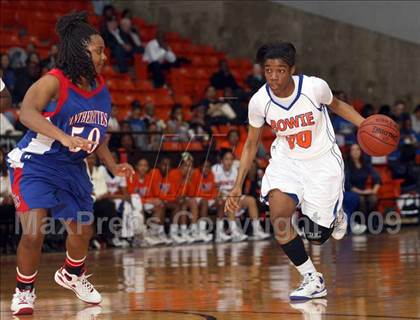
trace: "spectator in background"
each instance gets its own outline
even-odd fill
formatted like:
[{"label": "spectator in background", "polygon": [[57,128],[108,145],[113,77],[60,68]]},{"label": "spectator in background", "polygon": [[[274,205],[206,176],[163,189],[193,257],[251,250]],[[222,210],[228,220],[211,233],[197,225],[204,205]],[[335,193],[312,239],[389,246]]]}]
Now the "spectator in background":
[{"label": "spectator in background", "polygon": [[101,34],[104,33],[107,27],[107,22],[115,17],[117,13],[114,7],[110,4],[103,6],[102,15],[102,20],[100,28],[100,32]]},{"label": "spectator in background", "polygon": [[412,127],[413,129],[417,134],[418,136],[420,133],[420,103],[416,108],[411,116]]},{"label": "spectator in background", "polygon": [[135,141],[132,134],[127,133],[122,135],[120,139],[120,146],[123,150],[121,151],[126,154],[129,162],[133,159],[135,152]]},{"label": "spectator in background", "polygon": [[206,243],[212,240],[212,236],[207,233],[207,227],[206,218],[208,218],[208,212],[210,207],[215,207],[217,195],[218,193],[216,185],[214,176],[211,169],[211,163],[207,160],[205,160],[201,167],[194,170],[192,177],[192,184],[195,190],[195,199],[198,205],[199,215],[202,219],[198,222],[199,238]]},{"label": "spectator in background", "polygon": [[142,53],[144,52],[144,48],[142,45],[139,34],[138,33],[135,28],[133,28],[131,20],[128,18],[122,18],[120,21],[120,35],[124,43],[128,44],[131,46],[133,53]]},{"label": "spectator in background", "polygon": [[104,8],[112,3],[112,0],[93,0],[92,3],[94,11],[94,12],[97,16],[105,14],[104,13]]},{"label": "spectator in background", "polygon": [[393,179],[403,179],[401,186],[401,193],[406,193],[415,192],[419,193],[420,187],[420,166],[416,165],[416,145],[410,144],[402,144],[399,148],[400,157],[388,163],[392,173]]},{"label": "spectator in background", "polygon": [[0,75],[9,91],[10,92],[12,92],[14,88],[16,81],[16,75],[15,70],[12,69],[10,65],[10,60],[8,54],[2,52],[1,57],[1,75]]},{"label": "spectator in background", "polygon": [[[357,194],[359,198],[359,205],[358,209],[365,214],[365,218],[373,211],[376,209],[377,201],[377,195],[381,182],[379,175],[367,161],[364,157],[358,144],[353,144],[350,148],[350,153],[347,161],[346,162],[346,189],[351,192]],[[368,179],[371,179],[371,186],[368,185]]]},{"label": "spectator in background", "polygon": [[94,213],[95,219],[101,218],[105,218],[99,229],[103,231],[97,234],[97,239],[113,247],[117,238],[110,228],[109,220],[117,216],[115,205],[110,196],[107,186],[107,173],[106,168],[97,164],[97,158],[94,152],[93,154],[86,158],[88,164],[87,168],[90,175],[93,186],[93,196],[95,200],[94,205]]},{"label": "spectator in background", "polygon": [[[181,238],[185,239],[189,243],[202,241],[198,228],[198,223],[199,214],[197,202],[195,196],[196,189],[192,182],[193,164],[193,158],[191,154],[187,152],[183,152],[181,155],[181,161],[179,167],[171,170],[169,174],[169,179],[171,182],[171,187],[176,198],[176,200],[180,207],[182,213],[175,222],[179,222]],[[190,228],[187,227],[189,217],[190,219]]]},{"label": "spectator in background", "polygon": [[149,71],[151,73],[154,85],[157,88],[163,87],[165,84],[165,78],[164,71],[168,70],[172,67],[177,66],[176,62],[177,58],[170,48],[165,42],[163,33],[159,31],[154,39],[148,42],[146,46],[144,51],[143,60],[147,62]]},{"label": "spectator in background", "polygon": [[49,70],[55,68],[58,57],[58,46],[55,44],[53,44],[50,48],[49,57],[41,61],[41,65],[42,67],[46,67]]},{"label": "spectator in background", "polygon": [[211,76],[210,80],[211,86],[212,86],[217,90],[223,90],[227,87],[229,87],[235,90],[239,88],[237,84],[235,79],[231,73],[227,62],[226,60],[220,60],[219,63],[219,70]]},{"label": "spectator in background", "polygon": [[16,79],[16,84],[12,95],[14,103],[20,103],[23,99],[26,93],[30,86],[40,78],[41,73],[40,60],[38,54],[34,53],[28,55],[28,58],[26,62],[26,67],[19,70]]},{"label": "spectator in background", "polygon": [[241,141],[240,138],[240,134],[239,130],[235,129],[231,129],[228,133],[227,138],[227,140],[223,141],[220,146],[220,149],[228,149],[232,150],[233,154],[235,155],[235,159],[237,160],[241,159],[241,156],[245,141]]},{"label": "spectator in background", "polygon": [[108,132],[119,132],[120,130],[120,126],[117,118],[118,112],[118,107],[114,104],[112,104],[111,114],[108,123]]},{"label": "spectator in background", "polygon": [[151,225],[144,238],[146,245],[152,246],[162,244],[172,244],[172,240],[166,235],[164,228],[164,221],[165,215],[164,206],[162,200],[157,197],[159,194],[159,185],[152,175],[154,173],[150,171],[148,159],[142,158],[137,162],[136,169],[136,173],[133,179],[128,181],[128,192],[131,194],[135,194],[140,196],[143,207],[143,211],[146,212],[152,213],[153,217],[155,220],[156,225]]},{"label": "spectator in background", "polygon": [[402,114],[400,118],[400,145],[412,145],[416,146],[417,144],[416,132],[413,130],[411,117],[407,114]]},{"label": "spectator in background", "polygon": [[212,135],[212,131],[210,126],[206,121],[206,107],[200,104],[192,106],[191,111],[192,115],[191,119],[189,123],[190,131],[189,129],[189,134],[192,138],[193,135],[195,141],[199,141],[203,143],[203,147],[208,145],[208,143]]},{"label": "spectator in background", "polygon": [[239,202],[240,209],[236,212],[229,212],[227,213],[232,235],[231,236],[224,234],[224,221],[223,221],[225,213],[224,208],[225,202],[229,193],[233,187],[238,174],[238,167],[234,165],[234,155],[230,149],[222,149],[221,154],[221,162],[212,166],[212,171],[215,177],[215,181],[218,188],[218,194],[219,200],[217,204],[218,205],[218,209],[216,225],[216,242],[225,242],[230,240],[237,241],[243,241],[248,238],[239,227],[236,222],[236,218],[242,215],[247,208],[249,216],[250,218],[251,216],[254,235],[254,240],[262,240],[268,238],[269,234],[265,233],[261,227],[259,220],[259,214],[256,199],[248,195],[243,195]]},{"label": "spectator in background", "polygon": [[[356,139],[355,134],[355,127],[353,124],[334,113],[328,110],[334,130],[335,131],[338,145],[350,144],[355,143]],[[333,95],[337,98],[347,103],[349,103],[347,95],[344,91],[333,91]]]},{"label": "spectator in background", "polygon": [[147,126],[151,125],[149,124],[154,122],[157,126],[158,130],[155,131],[160,131],[164,130],[166,126],[164,121],[158,118],[155,114],[155,107],[152,102],[147,102],[144,106],[144,118],[143,118]]},{"label": "spectator in background", "polygon": [[250,90],[250,95],[252,95],[256,92],[264,85],[266,81],[265,81],[261,66],[259,63],[255,63],[253,66],[252,74],[249,75],[246,80],[246,84],[247,84]]},{"label": "spectator in background", "polygon": [[[119,176],[113,176],[104,166],[100,166],[101,170],[105,170],[106,183],[109,196],[108,199],[111,199],[114,203],[118,214],[122,219],[122,224],[121,233],[117,233],[114,235],[113,242],[114,246],[119,247],[127,247],[131,245],[134,245],[135,239],[141,233],[144,228],[144,218],[142,214],[142,204],[139,197],[129,195],[127,191],[127,182],[125,177]],[[117,154],[113,151],[112,155],[116,163],[120,163]]]},{"label": "spectator in background", "polygon": [[175,141],[186,142],[189,140],[189,136],[188,132],[189,128],[189,124],[184,120],[184,117],[182,107],[180,104],[175,104],[172,109],[169,120],[167,122],[166,133],[171,135],[171,140]]},{"label": "spectator in background", "polygon": [[386,105],[381,105],[379,109],[378,114],[384,115],[390,117],[392,117],[391,108],[390,106],[385,104]]},{"label": "spectator in background", "polygon": [[15,70],[26,67],[25,66],[26,62],[28,56],[26,52],[23,48],[17,47],[13,47],[8,50],[10,62],[10,67]]},{"label": "spectator in background", "polygon": [[371,104],[365,104],[362,109],[361,111],[361,115],[366,118],[374,114],[375,114],[375,109],[373,105]]},{"label": "spectator in background", "polygon": [[392,108],[392,117],[397,123],[401,125],[402,121],[404,120],[403,117],[404,113],[406,113],[406,109],[407,110],[405,102],[402,100],[396,100]]},{"label": "spectator in background", "polygon": [[151,122],[148,127],[147,132],[148,130],[148,134],[146,137],[146,149],[152,151],[157,151],[160,149],[162,142],[162,136],[161,131],[158,126],[155,122]]},{"label": "spectator in background", "polygon": [[[128,120],[127,120],[130,125],[132,131],[136,133],[141,132],[145,133],[147,131],[146,124],[142,116],[141,108],[140,104],[136,99],[132,104],[132,113]],[[141,149],[145,149],[146,147],[146,138],[145,134],[136,134],[135,137],[136,147]]]},{"label": "spectator in background", "polygon": [[122,13],[121,18],[127,18],[131,20],[132,18],[132,12],[131,10],[126,8],[127,9],[124,9]]},{"label": "spectator in background", "polygon": [[[242,105],[240,97],[236,94],[232,88],[228,87],[224,88],[224,93],[223,102],[229,104],[236,116],[233,120],[232,118],[232,123],[240,125],[245,124],[248,119],[248,112],[247,108]],[[248,102],[247,99],[246,102]]]},{"label": "spectator in background", "polygon": [[[21,132],[16,130],[11,122],[8,117],[7,114],[6,110],[11,107],[11,101],[12,101],[10,93],[2,80],[1,76],[0,79],[0,134],[1,136],[10,135],[21,134]],[[0,140],[0,143],[3,144],[3,141]],[[7,145],[9,142],[6,141]]]},{"label": "spectator in background", "polygon": [[116,58],[117,65],[120,73],[127,73],[128,69],[127,59],[133,59],[133,47],[129,44],[124,41],[121,35],[120,29],[118,27],[118,22],[115,16],[106,21],[106,27],[101,35],[105,42],[106,46],[110,48],[112,57]]},{"label": "spectator in background", "polygon": [[236,114],[230,104],[222,98],[216,98],[216,91],[213,86],[209,86],[206,91],[206,98],[199,103],[207,107],[206,113],[208,117],[209,123],[210,125],[221,124],[226,124],[230,122],[236,118]]},{"label": "spectator in background", "polygon": [[[29,42],[27,45],[26,49],[26,53],[28,57],[33,53],[38,54],[36,45],[32,42]],[[38,58],[39,60],[39,55]]]}]

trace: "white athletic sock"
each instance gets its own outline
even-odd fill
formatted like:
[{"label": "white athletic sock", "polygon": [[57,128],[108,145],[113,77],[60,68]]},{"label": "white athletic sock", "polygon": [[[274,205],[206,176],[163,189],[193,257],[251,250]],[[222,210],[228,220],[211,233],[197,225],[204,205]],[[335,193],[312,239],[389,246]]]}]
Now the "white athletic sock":
[{"label": "white athletic sock", "polygon": [[236,233],[239,232],[239,228],[235,220],[230,220],[229,223],[232,233]]},{"label": "white athletic sock", "polygon": [[186,224],[182,224],[181,227],[181,232],[183,232],[187,231],[187,225]]},{"label": "white athletic sock", "polygon": [[193,233],[197,232],[198,228],[198,224],[197,223],[193,223],[190,225],[190,229],[192,233]]},{"label": "white athletic sock", "polygon": [[207,224],[205,220],[200,220],[198,226],[199,224],[199,230],[202,231],[206,231],[207,227]]},{"label": "white athletic sock", "polygon": [[158,230],[158,234],[163,234],[164,232],[164,226],[163,225],[159,225]]},{"label": "white athletic sock", "polygon": [[259,220],[260,219],[253,219],[252,222],[253,230],[254,234],[255,232],[259,232],[261,230],[261,226]]},{"label": "white athletic sock", "polygon": [[222,219],[217,219],[216,224],[216,231],[219,232],[223,232],[224,226],[224,220]]},{"label": "white athletic sock", "polygon": [[170,233],[173,234],[177,234],[178,232],[178,224],[171,224],[170,227]]},{"label": "white athletic sock", "polygon": [[312,273],[316,272],[316,270],[312,262],[310,257],[308,257],[308,260],[302,264],[298,266],[296,266],[297,269],[302,276],[306,275],[304,274]]}]

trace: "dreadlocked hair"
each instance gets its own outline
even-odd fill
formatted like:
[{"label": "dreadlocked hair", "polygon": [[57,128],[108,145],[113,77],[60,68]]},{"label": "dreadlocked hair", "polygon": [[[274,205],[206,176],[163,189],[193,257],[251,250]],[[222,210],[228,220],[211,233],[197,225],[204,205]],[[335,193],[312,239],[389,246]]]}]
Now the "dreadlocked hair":
[{"label": "dreadlocked hair", "polygon": [[93,35],[99,34],[97,30],[87,23],[87,12],[73,12],[60,18],[56,25],[56,31],[59,36],[57,67],[62,70],[65,75],[75,84],[79,83],[81,77],[86,78],[91,84],[94,80],[97,75],[90,52],[88,51],[87,46],[90,41],[90,37]]}]

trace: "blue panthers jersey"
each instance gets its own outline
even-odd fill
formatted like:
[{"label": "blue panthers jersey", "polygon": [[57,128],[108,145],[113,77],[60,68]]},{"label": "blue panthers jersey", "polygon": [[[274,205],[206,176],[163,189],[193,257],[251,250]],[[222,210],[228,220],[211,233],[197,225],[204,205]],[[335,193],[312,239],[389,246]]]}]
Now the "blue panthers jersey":
[{"label": "blue panthers jersey", "polygon": [[86,91],[76,86],[58,69],[54,69],[47,73],[54,76],[58,79],[60,87],[58,100],[49,103],[43,113],[47,120],[48,120],[67,134],[73,136],[78,136],[95,142],[95,145],[87,152],[79,149],[70,150],[59,142],[29,129],[18,144],[18,147],[23,154],[28,155],[43,155],[50,160],[78,163],[95,150],[100,143],[104,140],[107,128],[111,110],[111,97],[105,85],[102,77],[98,77],[97,82],[97,87],[91,91]]}]

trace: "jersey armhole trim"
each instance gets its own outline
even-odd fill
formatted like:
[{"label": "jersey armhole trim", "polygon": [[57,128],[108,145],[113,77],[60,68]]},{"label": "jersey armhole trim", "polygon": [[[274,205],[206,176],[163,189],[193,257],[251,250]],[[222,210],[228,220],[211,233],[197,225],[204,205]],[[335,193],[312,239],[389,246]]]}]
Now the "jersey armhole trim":
[{"label": "jersey armhole trim", "polygon": [[61,70],[57,69],[52,69],[51,71],[46,74],[56,77],[59,83],[59,95],[56,107],[54,111],[50,112],[44,112],[42,113],[44,117],[52,117],[56,115],[61,111],[62,107],[67,100],[68,96],[68,81],[63,74]]}]

